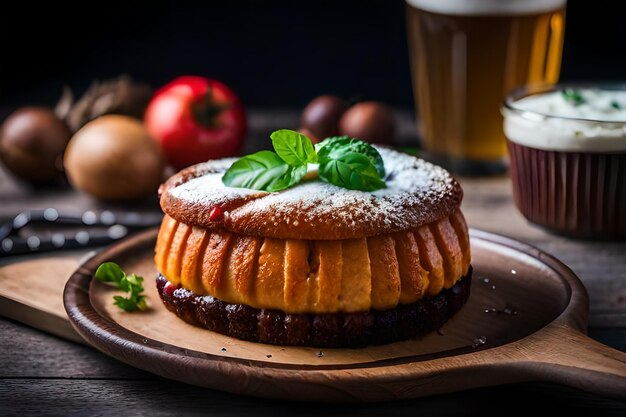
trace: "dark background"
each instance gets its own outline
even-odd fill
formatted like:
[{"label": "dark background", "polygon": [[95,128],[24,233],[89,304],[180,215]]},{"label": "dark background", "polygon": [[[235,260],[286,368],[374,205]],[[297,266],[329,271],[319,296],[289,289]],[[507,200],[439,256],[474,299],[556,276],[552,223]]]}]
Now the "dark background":
[{"label": "dark background", "polygon": [[[157,87],[182,74],[198,74],[220,79],[232,87],[248,107],[301,107],[319,93],[334,93],[349,98],[359,97],[381,100],[399,107],[413,107],[405,31],[404,1],[400,0],[343,0],[306,2],[294,1],[268,1],[196,2],[176,1],[140,2],[87,2],[81,6],[63,7],[54,2],[36,6],[30,2],[14,2],[11,10],[0,12],[0,117],[22,104],[55,104],[64,83],[81,93],[93,78],[106,79],[126,72]],[[568,4],[565,44],[562,71],[562,80],[606,79],[611,80],[626,80],[626,2],[603,0],[570,0]]]}]

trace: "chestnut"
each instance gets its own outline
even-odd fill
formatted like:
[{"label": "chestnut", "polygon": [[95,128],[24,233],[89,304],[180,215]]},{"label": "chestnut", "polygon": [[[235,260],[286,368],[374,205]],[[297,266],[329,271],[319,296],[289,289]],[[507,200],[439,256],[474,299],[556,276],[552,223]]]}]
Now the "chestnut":
[{"label": "chestnut", "polygon": [[374,143],[389,144],[393,142],[395,131],[395,120],[392,111],[389,106],[379,102],[371,101],[356,103],[344,113],[339,122],[339,134],[354,137],[370,143]]},{"label": "chestnut", "polygon": [[50,109],[37,107],[24,107],[9,115],[0,128],[0,158],[8,170],[18,177],[33,183],[46,183],[62,177],[62,156],[71,134],[65,123],[56,116]]},{"label": "chestnut", "polygon": [[303,111],[301,119],[301,128],[309,132],[318,140],[322,140],[328,137],[338,135],[338,124],[339,120],[348,107],[346,101],[334,95],[323,95],[314,99],[307,105]]}]

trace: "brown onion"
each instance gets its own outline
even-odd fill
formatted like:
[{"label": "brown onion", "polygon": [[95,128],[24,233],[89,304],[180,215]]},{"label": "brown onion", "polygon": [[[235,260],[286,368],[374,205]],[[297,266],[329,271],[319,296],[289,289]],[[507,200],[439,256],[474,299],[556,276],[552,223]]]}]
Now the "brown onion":
[{"label": "brown onion", "polygon": [[64,159],[64,164],[68,178],[73,186],[97,198],[105,200],[115,200],[134,199],[156,194],[162,179],[164,160],[157,142],[151,138],[144,126],[139,120],[127,116],[117,115],[106,115],[89,122],[76,133],[69,142]]}]

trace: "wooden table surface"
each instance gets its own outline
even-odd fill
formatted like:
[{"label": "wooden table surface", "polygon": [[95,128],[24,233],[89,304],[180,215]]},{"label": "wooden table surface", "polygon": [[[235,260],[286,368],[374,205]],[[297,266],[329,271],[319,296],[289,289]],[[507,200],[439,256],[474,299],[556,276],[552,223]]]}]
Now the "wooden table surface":
[{"label": "wooden table surface", "polygon": [[[556,385],[540,383],[526,383],[467,391],[408,401],[378,404],[342,405],[308,404],[250,398],[204,389],[160,378],[118,362],[93,349],[49,335],[9,319],[0,318],[0,415],[236,415],[252,412],[263,415],[316,415],[333,411],[364,416],[381,414],[406,415],[425,412],[430,414],[503,415],[513,408],[517,412],[534,412],[546,402],[562,411],[588,409],[600,415],[626,415],[626,403]],[[589,336],[608,345],[626,352],[626,242],[595,242],[567,239],[553,235],[527,223],[513,205],[509,178],[504,176],[495,178],[460,178],[465,194],[463,209],[470,226],[502,234],[532,244],[554,255],[572,268],[586,286],[590,300]],[[109,207],[68,189],[33,190],[17,182],[0,169],[0,219],[6,219],[25,209],[55,208],[77,210],[113,208],[124,210],[124,206]],[[248,149],[264,145],[270,132],[276,128],[296,127],[297,111],[251,111]],[[413,119],[409,111],[398,111],[399,142],[406,144],[415,143]],[[28,255],[0,260],[2,264],[34,258]],[[153,211],[159,209],[152,202],[132,209]]]}]

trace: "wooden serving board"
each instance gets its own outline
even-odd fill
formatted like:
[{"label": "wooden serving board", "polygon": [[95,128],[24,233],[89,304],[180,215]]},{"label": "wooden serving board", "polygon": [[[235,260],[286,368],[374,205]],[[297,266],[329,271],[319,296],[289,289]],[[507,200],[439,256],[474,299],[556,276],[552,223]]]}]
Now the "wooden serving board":
[{"label": "wooden serving board", "polygon": [[[149,277],[155,273],[151,260],[155,232],[151,231],[115,246],[89,261],[74,274],[65,300],[82,300],[85,304],[68,305],[70,310],[91,318],[76,324],[84,336],[99,349],[127,363],[167,377],[203,386],[251,395],[309,400],[380,400],[415,397],[507,382],[542,380],[562,383],[594,392],[623,398],[626,394],[626,355],[585,337],[587,303],[585,291],[571,271],[551,257],[529,246],[498,236],[472,231],[475,276],[470,301],[460,314],[443,327],[440,334],[434,333],[420,340],[362,349],[324,349],[279,347],[240,341],[189,326],[164,309],[153,286],[145,285],[152,308],[148,314],[126,314],[111,305],[113,289],[90,280],[93,268],[105,259],[117,260],[126,268]],[[81,253],[31,260],[0,267],[0,314],[67,339],[85,343],[69,323],[62,301],[63,286],[79,265]],[[486,343],[481,346],[475,345],[484,335]]]},{"label": "wooden serving board", "polygon": [[556,382],[601,394],[622,398],[626,398],[626,354],[594,341],[585,335],[588,304],[585,290],[571,270],[554,258],[530,246],[499,236],[473,230],[471,235],[474,277],[470,299],[462,311],[443,327],[440,333],[433,333],[421,339],[359,349],[325,349],[284,347],[240,341],[188,325],[167,311],[161,303],[153,285],[145,285],[151,309],[145,313],[125,313],[112,305],[113,289],[91,279],[95,270],[103,261],[115,261],[127,270],[144,276],[148,282],[156,273],[152,260],[156,229],[114,245],[86,262],[72,275],[65,288],[64,303],[73,326],[91,344],[105,353],[129,364],[165,377],[201,386],[242,394],[273,398],[316,401],[375,401],[410,398],[498,384],[536,380]]},{"label": "wooden serving board", "polygon": [[71,325],[63,305],[63,289],[69,277],[76,270],[80,263],[80,256],[63,254],[55,257],[48,257],[19,262],[0,267],[0,315],[4,316],[66,339],[81,343],[85,343],[84,339],[78,335]]}]

